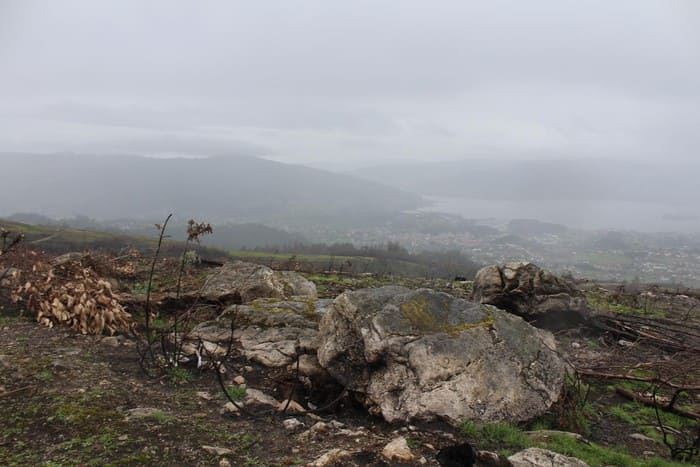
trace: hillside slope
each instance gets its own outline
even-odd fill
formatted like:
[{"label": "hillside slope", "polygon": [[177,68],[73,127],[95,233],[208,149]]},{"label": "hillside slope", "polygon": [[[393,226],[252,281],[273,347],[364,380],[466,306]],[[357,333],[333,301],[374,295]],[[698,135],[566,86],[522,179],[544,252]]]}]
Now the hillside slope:
[{"label": "hillside slope", "polygon": [[101,219],[120,218],[162,218],[166,213],[174,211],[183,217],[192,216],[218,221],[236,219],[291,219],[309,216],[319,218],[330,215],[366,216],[418,207],[421,202],[420,197],[374,182],[297,165],[286,164],[250,157],[221,157],[205,159],[158,159],[129,156],[48,155],[0,154],[4,170],[0,171],[0,199],[10,201],[0,204],[0,216],[19,212],[36,212],[54,217],[62,217],[80,214]]}]

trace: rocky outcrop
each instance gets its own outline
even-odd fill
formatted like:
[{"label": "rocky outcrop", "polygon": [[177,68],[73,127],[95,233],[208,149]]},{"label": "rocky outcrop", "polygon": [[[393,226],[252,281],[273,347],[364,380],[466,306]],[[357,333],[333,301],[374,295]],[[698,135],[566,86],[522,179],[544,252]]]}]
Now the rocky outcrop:
[{"label": "rocky outcrop", "polygon": [[588,309],[587,302],[582,292],[571,282],[542,269],[531,263],[507,263],[503,265],[493,265],[483,268],[477,272],[473,286],[472,300],[492,305],[522,317],[535,326],[552,330],[557,330],[577,326],[586,320]]},{"label": "rocky outcrop", "polygon": [[491,306],[478,304],[428,289],[410,290],[402,287],[390,286],[342,293],[321,318],[318,358],[321,365],[337,380],[359,395],[370,412],[381,415],[388,421],[427,420],[439,418],[457,423],[466,419],[486,422],[528,420],[542,413],[559,398],[564,380],[564,361],[552,350],[556,345],[550,332],[534,328],[520,318]]},{"label": "rocky outcrop", "polygon": [[290,271],[274,271],[266,266],[238,261],[225,264],[208,278],[205,285],[198,295],[209,301],[234,304],[247,303],[260,298],[270,298],[283,299],[298,296],[317,298],[316,285],[297,273]]},{"label": "rocky outcrop", "polygon": [[226,347],[231,335],[231,320],[234,320],[233,339],[240,343],[243,353],[249,360],[257,362],[269,367],[282,367],[294,364],[298,353],[302,355],[300,363],[300,374],[320,378],[327,373],[317,364],[316,353],[318,346],[318,322],[319,318],[331,301],[327,300],[315,300],[310,298],[305,300],[279,301],[272,299],[259,299],[247,305],[231,306],[216,320],[203,323],[193,329],[188,337],[191,341],[216,343]]}]

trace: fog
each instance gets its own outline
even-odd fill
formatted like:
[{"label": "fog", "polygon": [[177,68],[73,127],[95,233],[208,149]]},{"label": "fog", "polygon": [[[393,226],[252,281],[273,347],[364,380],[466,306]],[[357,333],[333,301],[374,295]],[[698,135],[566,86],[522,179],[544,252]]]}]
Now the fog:
[{"label": "fog", "polygon": [[[695,1],[511,1],[471,2],[373,1],[223,2],[151,1],[94,2],[87,0],[52,2],[5,0],[0,7],[0,153],[135,154],[156,157],[252,156],[341,172],[376,166],[464,160],[519,161],[617,161],[667,167],[681,172],[695,159],[700,140],[700,5]],[[627,179],[619,179],[623,193]]]},{"label": "fog", "polygon": [[48,2],[10,1],[0,3],[0,147],[1,151],[123,153],[200,156],[237,153],[337,169],[351,169],[376,163],[473,158],[580,157],[663,160],[693,158],[700,139],[696,130],[700,121],[700,6],[694,1],[504,1],[482,2],[354,1],[246,2],[124,1],[107,3],[87,1]]}]

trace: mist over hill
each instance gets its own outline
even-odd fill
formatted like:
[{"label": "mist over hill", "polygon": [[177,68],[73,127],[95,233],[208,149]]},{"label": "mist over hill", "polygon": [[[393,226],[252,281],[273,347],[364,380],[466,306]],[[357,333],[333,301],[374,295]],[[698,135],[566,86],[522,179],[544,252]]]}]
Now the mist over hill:
[{"label": "mist over hill", "polygon": [[692,169],[687,162],[683,165],[659,162],[655,163],[596,159],[576,160],[498,160],[472,159],[466,160],[378,166],[364,168],[351,173],[368,180],[382,181],[397,188],[425,195],[456,197],[487,200],[542,200],[621,201],[675,203],[692,203],[700,194],[696,179],[700,163],[695,163]]},{"label": "mist over hill", "polygon": [[307,218],[370,216],[414,208],[422,204],[419,196],[351,176],[251,157],[218,157],[202,159],[158,159],[134,156],[46,155],[0,153],[4,169],[0,173],[0,197],[13,202],[1,204],[0,216],[18,212],[32,212],[57,218],[83,215],[100,219],[127,218],[159,219],[169,212],[218,222],[234,220],[295,220]]}]

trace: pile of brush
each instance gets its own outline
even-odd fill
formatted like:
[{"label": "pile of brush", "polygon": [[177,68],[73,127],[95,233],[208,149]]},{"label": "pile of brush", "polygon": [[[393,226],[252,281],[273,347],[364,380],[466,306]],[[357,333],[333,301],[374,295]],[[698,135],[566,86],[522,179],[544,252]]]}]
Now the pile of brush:
[{"label": "pile of brush", "polygon": [[110,335],[129,331],[133,325],[133,319],[119,302],[110,282],[104,279],[80,257],[56,265],[40,262],[35,264],[21,285],[17,286],[13,294],[13,301],[24,302],[27,310],[35,314],[38,323],[50,327],[59,324],[67,325],[76,331],[85,334],[99,334],[106,333]]}]

